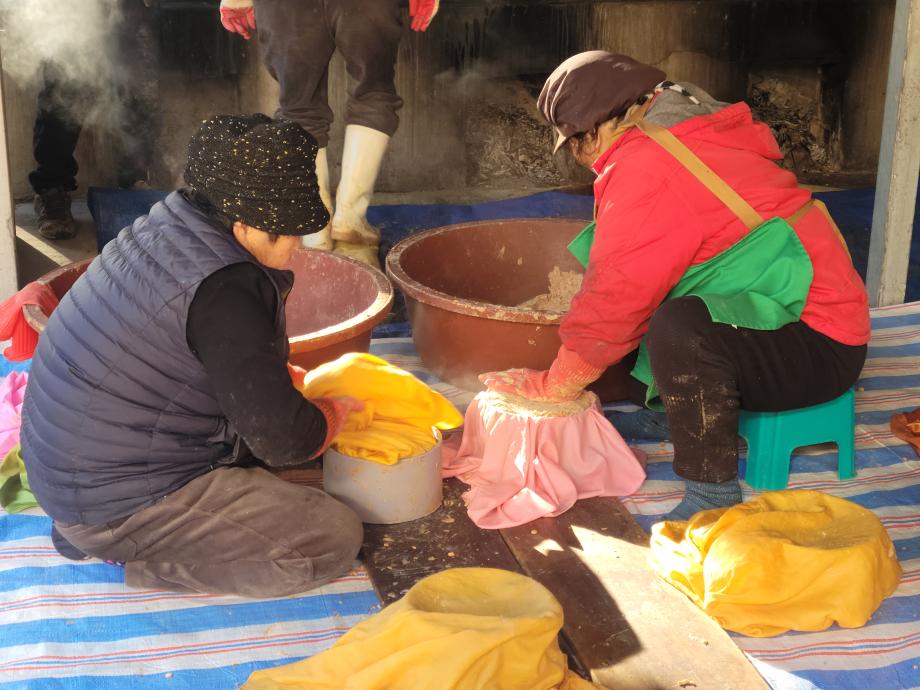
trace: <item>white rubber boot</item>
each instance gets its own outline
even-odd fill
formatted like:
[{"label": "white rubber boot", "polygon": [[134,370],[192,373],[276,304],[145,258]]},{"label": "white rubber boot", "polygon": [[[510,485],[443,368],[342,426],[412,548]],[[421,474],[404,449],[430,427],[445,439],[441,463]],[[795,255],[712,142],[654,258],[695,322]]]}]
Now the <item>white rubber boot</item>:
[{"label": "white rubber boot", "polygon": [[378,231],[368,224],[366,214],[383,157],[390,137],[380,131],[360,125],[346,125],[342,162],[342,176],[337,190],[335,212],[332,222],[332,239],[337,242],[379,246],[380,236]]},{"label": "white rubber boot", "polygon": [[[318,187],[321,199],[331,217],[332,213],[332,198],[330,190],[327,148],[320,148],[317,152],[315,164]],[[331,222],[319,232],[303,236],[301,240],[304,247],[326,251],[331,251],[334,245],[331,235]]]}]

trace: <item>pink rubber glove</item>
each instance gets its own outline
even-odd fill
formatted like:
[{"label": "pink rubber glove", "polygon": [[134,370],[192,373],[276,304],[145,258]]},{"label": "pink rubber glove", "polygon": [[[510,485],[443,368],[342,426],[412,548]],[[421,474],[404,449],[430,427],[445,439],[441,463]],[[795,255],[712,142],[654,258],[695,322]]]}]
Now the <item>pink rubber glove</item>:
[{"label": "pink rubber glove", "polygon": [[252,31],[256,31],[256,22],[253,5],[250,1],[247,5],[247,0],[222,0],[220,9],[221,23],[227,31],[240,34],[247,40],[251,39]]},{"label": "pink rubber glove", "polygon": [[412,19],[411,27],[414,31],[421,32],[426,31],[439,8],[439,0],[410,0],[410,16]]},{"label": "pink rubber glove", "polygon": [[310,399],[311,403],[318,408],[325,418],[327,427],[327,433],[322,445],[315,455],[309,459],[313,460],[320,456],[327,450],[341,430],[351,412],[358,412],[364,409],[363,401],[349,397],[338,397],[334,398],[320,398]]},{"label": "pink rubber glove", "polygon": [[514,369],[501,372],[485,373],[478,378],[490,390],[500,393],[513,395],[534,401],[549,402],[561,402],[573,400],[580,396],[585,387],[600,377],[604,369],[595,367],[584,360],[575,352],[562,345],[549,371],[539,371],[527,369]]}]

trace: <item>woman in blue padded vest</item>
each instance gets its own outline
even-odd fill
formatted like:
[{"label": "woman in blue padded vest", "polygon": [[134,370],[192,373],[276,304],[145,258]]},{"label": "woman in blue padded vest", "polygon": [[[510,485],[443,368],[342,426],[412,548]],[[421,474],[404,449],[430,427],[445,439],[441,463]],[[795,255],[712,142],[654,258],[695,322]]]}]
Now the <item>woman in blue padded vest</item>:
[{"label": "woman in blue padded vest", "polygon": [[344,399],[305,400],[293,386],[287,367],[288,347],[283,310],[294,276],[283,268],[302,237],[325,228],[329,216],[320,200],[315,173],[316,141],[297,124],[253,116],[218,116],[204,123],[190,142],[185,188],[173,193],[111,241],[55,309],[36,351],[23,409],[22,452],[34,495],[54,521],[53,540],[61,553],[75,560],[93,556],[124,565],[128,586],[264,597],[293,594],[327,582],[349,568],[362,542],[362,524],[351,510],[320,491],[281,481],[264,468],[303,463],[324,451],[356,401]]}]

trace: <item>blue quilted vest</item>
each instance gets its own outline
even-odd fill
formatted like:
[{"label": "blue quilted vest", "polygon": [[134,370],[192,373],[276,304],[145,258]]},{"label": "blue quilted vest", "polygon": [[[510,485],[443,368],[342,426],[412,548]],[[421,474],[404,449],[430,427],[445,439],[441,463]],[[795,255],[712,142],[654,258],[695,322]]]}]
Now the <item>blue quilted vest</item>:
[{"label": "blue quilted vest", "polygon": [[[199,283],[224,267],[241,262],[259,263],[227,232],[216,225],[175,192],[111,241],[67,294],[50,318],[36,350],[23,408],[21,445],[31,487],[42,508],[54,519],[66,523],[99,524],[133,514],[213,468],[236,460],[237,437],[219,408],[205,370],[186,342],[186,320]],[[275,325],[279,357],[288,357],[283,305],[292,283],[291,273],[265,270],[278,291]]]}]

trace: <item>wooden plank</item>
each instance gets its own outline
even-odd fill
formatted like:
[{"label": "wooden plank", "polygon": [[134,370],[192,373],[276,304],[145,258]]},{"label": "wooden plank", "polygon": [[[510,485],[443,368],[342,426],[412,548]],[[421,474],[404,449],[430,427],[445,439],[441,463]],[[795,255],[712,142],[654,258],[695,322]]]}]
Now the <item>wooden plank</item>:
[{"label": "wooden plank", "polygon": [[520,572],[520,568],[498,531],[480,529],[470,521],[461,495],[466,487],[454,478],[444,483],[444,501],[441,507],[431,515],[415,521],[394,525],[365,525],[365,537],[362,555],[375,589],[384,605],[397,600],[417,581],[429,575],[454,567],[492,567]]},{"label": "wooden plank", "polygon": [[677,590],[658,579],[648,564],[648,536],[616,498],[583,499],[560,517],[541,519],[501,533],[526,574],[543,583],[562,602],[566,617],[564,630],[580,662],[590,671],[593,681],[615,690],[650,690],[685,687],[748,690],[768,687],[727,633]]},{"label": "wooden plank", "polygon": [[897,0],[891,44],[885,108],[868,263],[867,287],[871,306],[885,306],[904,302],[920,164],[920,0]]},{"label": "wooden plank", "polygon": [[18,288],[15,242],[15,232],[14,205],[12,195],[10,166],[6,127],[6,111],[2,73],[2,65],[0,65],[0,301],[4,300],[17,292]]},{"label": "wooden plank", "polygon": [[302,485],[322,489],[323,485],[323,478],[322,467],[313,467],[305,468],[268,468],[272,473],[280,478],[293,483]]}]

